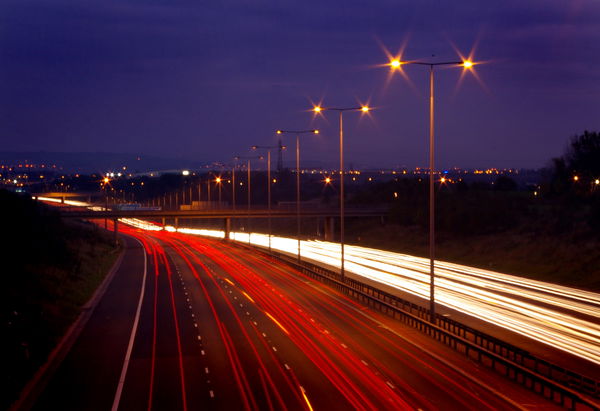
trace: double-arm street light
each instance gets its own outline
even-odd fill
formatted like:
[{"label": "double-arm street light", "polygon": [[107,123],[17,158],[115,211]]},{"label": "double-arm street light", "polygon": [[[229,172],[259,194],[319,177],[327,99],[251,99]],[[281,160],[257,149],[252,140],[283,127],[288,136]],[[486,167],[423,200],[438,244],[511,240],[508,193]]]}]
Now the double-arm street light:
[{"label": "double-arm street light", "polygon": [[300,212],[300,150],[299,139],[300,135],[305,134],[318,134],[319,130],[315,129],[303,130],[282,130],[280,129],[275,132],[280,135],[287,134],[291,134],[296,136],[296,204],[297,226],[297,234],[298,248],[297,255],[299,263],[301,259],[301,244],[300,233],[301,229]]},{"label": "double-arm street light", "polygon": [[430,322],[435,323],[436,314],[435,313],[435,270],[434,266],[435,262],[435,192],[434,188],[435,170],[434,129],[434,68],[438,66],[448,66],[461,67],[466,70],[471,69],[475,64],[471,60],[440,62],[412,61],[404,61],[398,58],[393,58],[387,65],[393,70],[401,70],[403,65],[417,65],[429,67],[429,84],[430,88],[429,103],[429,203],[429,247],[430,269]]},{"label": "double-arm street light", "polygon": [[324,111],[337,111],[339,114],[339,132],[340,162],[340,246],[341,246],[340,278],[342,282],[345,280],[344,253],[344,232],[345,228],[344,223],[345,218],[344,203],[344,173],[343,136],[343,113],[346,111],[358,111],[364,113],[368,113],[370,109],[367,105],[365,105],[358,107],[346,107],[342,108],[336,107],[326,107],[316,106],[312,109],[314,113],[318,114]]}]

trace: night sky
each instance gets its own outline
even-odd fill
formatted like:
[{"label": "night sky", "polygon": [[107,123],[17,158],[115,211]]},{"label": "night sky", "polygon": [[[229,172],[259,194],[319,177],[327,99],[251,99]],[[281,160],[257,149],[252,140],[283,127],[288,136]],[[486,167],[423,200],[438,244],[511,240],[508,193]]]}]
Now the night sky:
[{"label": "night sky", "polygon": [[427,166],[428,75],[426,67],[406,66],[407,80],[378,65],[388,62],[384,48],[395,54],[405,42],[404,59],[457,60],[455,48],[468,55],[475,46],[474,60],[486,62],[475,67],[479,80],[469,73],[461,80],[461,68],[440,69],[436,72],[438,156],[440,167],[540,167],[563,152],[569,138],[582,130],[600,130],[600,3],[596,0],[406,1],[398,0],[274,1],[258,0],[208,1],[135,1],[1,0],[0,5],[0,151],[104,151],[191,158],[201,161],[228,161],[236,154],[244,155],[252,144],[276,144],[275,129],[321,128],[320,136],[303,136],[302,157],[305,164],[336,164],[338,153],[337,118],[333,112],[315,120],[309,111],[312,102],[322,101],[325,106],[352,106],[365,101],[376,108],[368,118],[357,113],[345,113],[346,164],[357,166]]}]

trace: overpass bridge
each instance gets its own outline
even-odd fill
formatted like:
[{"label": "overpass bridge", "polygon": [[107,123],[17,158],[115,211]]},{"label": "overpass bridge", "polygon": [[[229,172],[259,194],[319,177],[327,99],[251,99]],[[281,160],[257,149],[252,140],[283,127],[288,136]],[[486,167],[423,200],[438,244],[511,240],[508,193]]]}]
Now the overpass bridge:
[{"label": "overpass bridge", "polygon": [[[167,219],[173,219],[175,228],[179,227],[180,219],[187,219],[222,220],[225,233],[225,239],[229,237],[232,219],[240,219],[303,218],[321,218],[324,222],[324,236],[327,241],[332,241],[336,218],[340,218],[340,208],[318,207],[301,209],[299,215],[295,210],[274,208],[270,210],[265,208],[214,209],[192,210],[155,210],[142,208],[138,209],[111,209],[93,210],[87,207],[63,206],[58,209],[61,216],[65,218],[96,219],[112,220],[114,224],[115,236],[118,232],[118,219],[143,219],[157,221],[161,221],[164,227]],[[384,218],[388,213],[388,208],[362,208],[346,207],[344,215],[348,218]]]}]

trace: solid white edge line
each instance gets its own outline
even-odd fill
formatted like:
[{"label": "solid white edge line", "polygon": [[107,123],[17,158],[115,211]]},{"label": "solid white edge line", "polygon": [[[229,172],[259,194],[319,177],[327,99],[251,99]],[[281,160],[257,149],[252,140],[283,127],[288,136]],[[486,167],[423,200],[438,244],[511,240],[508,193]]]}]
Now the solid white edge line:
[{"label": "solid white edge line", "polygon": [[117,411],[119,406],[120,401],[129,363],[138,326],[144,294],[147,272],[147,256],[144,245],[137,239],[135,239],[142,247],[144,258],[144,271],[140,295],[135,318],[129,340],[128,346],[123,365],[117,388],[111,410],[113,411]]}]

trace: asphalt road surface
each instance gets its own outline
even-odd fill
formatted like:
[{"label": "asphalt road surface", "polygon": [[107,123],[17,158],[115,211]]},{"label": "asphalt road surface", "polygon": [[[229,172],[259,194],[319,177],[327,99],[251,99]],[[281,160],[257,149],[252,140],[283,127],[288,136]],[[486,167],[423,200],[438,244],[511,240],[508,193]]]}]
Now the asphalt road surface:
[{"label": "asphalt road surface", "polygon": [[36,410],[97,410],[298,409],[313,410],[374,409],[473,410],[496,409],[554,409],[553,404],[484,368],[420,333],[367,308],[305,276],[280,262],[250,252],[222,241],[164,232],[145,232],[124,228],[125,256],[108,289],[71,350],[33,405]]}]

